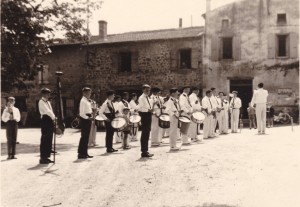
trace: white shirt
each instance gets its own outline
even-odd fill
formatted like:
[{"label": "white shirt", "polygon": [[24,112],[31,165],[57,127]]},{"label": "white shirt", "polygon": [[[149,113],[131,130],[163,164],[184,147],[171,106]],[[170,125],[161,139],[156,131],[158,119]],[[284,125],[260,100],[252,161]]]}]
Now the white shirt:
[{"label": "white shirt", "polygon": [[179,99],[179,103],[182,110],[186,113],[192,113],[193,109],[192,110],[192,106],[186,93],[183,92],[180,96]]},{"label": "white shirt", "polygon": [[207,112],[210,113],[211,113],[211,110],[212,112],[213,107],[212,103],[211,98],[210,98],[207,96],[205,96],[202,100],[202,108],[207,109]]},{"label": "white shirt", "polygon": [[53,112],[52,107],[49,101],[45,101],[47,100],[43,98],[41,98],[38,104],[40,115],[41,113],[41,118],[43,115],[47,115],[53,120],[55,120],[55,114]]},{"label": "white shirt", "polygon": [[230,107],[234,109],[238,109],[241,108],[242,105],[241,100],[239,97],[233,97],[230,102]]},{"label": "white shirt", "polygon": [[112,101],[107,99],[102,105],[100,108],[99,113],[99,115],[103,117],[105,119],[106,119],[108,118],[104,115],[107,113],[117,113],[118,111],[118,104],[120,103],[116,102],[118,103],[113,103]]},{"label": "white shirt", "polygon": [[168,101],[165,103],[166,109],[165,108],[165,113],[169,114],[170,117],[176,114],[178,117],[179,115],[180,108],[178,100],[172,97],[170,97]]},{"label": "white shirt", "polygon": [[21,117],[20,118],[20,113],[19,109],[13,106],[11,107],[12,111],[12,113],[11,115],[8,109],[8,107],[5,108],[2,114],[2,121],[5,122],[9,121],[10,120],[16,120],[14,121],[19,122]]},{"label": "white shirt", "polygon": [[268,91],[262,88],[257,89],[259,90],[255,90],[252,98],[251,105],[252,107],[255,104],[262,104],[267,103]]},{"label": "white shirt", "polygon": [[[228,101],[224,99],[221,103],[223,103],[223,108],[226,113],[229,109],[229,102]],[[221,105],[222,107],[222,104]]]},{"label": "white shirt", "polygon": [[214,109],[219,108],[221,108],[221,99],[219,97],[212,95],[210,101],[211,99],[212,104]]},{"label": "white shirt", "polygon": [[90,118],[85,114],[92,114],[92,105],[91,101],[87,99],[87,98],[83,96],[80,102],[79,114],[82,118],[86,119]]},{"label": "white shirt", "polygon": [[189,99],[193,109],[193,111],[200,111],[201,109],[201,104],[198,97],[195,93],[191,93],[193,94],[190,94]]},{"label": "white shirt", "polygon": [[123,99],[122,98],[122,102],[121,100],[117,105],[117,109],[120,114],[123,114],[123,109],[126,107],[128,107],[130,111],[132,111],[131,107],[128,101],[127,101]]},{"label": "white shirt", "polygon": [[150,111],[153,107],[153,102],[148,96],[143,93],[139,98],[139,101],[138,108],[140,112],[149,112],[149,109]]},{"label": "white shirt", "polygon": [[138,106],[134,100],[131,100],[129,103],[131,110],[137,110],[138,108]]}]

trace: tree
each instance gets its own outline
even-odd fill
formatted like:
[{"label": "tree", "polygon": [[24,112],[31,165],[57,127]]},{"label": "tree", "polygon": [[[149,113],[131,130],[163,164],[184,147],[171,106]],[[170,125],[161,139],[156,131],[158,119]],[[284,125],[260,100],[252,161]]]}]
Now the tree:
[{"label": "tree", "polygon": [[82,42],[86,41],[88,32],[86,26],[87,20],[91,15],[93,10],[97,10],[101,7],[102,1],[92,0],[77,0],[62,2],[64,1],[52,0],[2,0],[1,7],[1,80],[2,90],[7,91],[14,87],[25,88],[24,81],[34,79],[38,72],[38,68],[42,56],[50,53],[49,45],[51,44],[58,33],[62,34],[69,42]]}]

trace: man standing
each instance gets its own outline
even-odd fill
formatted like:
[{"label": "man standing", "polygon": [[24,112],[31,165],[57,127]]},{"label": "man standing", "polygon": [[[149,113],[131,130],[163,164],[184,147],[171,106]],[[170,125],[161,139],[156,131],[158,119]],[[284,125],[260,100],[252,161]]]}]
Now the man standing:
[{"label": "man standing", "polygon": [[[192,92],[189,97],[189,100],[192,106],[193,112],[200,112],[201,110],[201,105],[198,97],[199,91],[200,90],[196,87],[194,87],[193,89],[192,87]],[[191,122],[189,127],[189,131],[188,133],[191,138],[191,140],[195,141],[195,142],[199,141],[198,138],[198,133],[199,127],[197,123]]]},{"label": "man standing", "polygon": [[202,108],[206,116],[203,123],[203,139],[212,138],[214,137],[214,133],[213,135],[214,130],[212,130],[214,126],[214,117],[215,119],[213,112],[213,106],[211,100],[212,93],[209,89],[207,92],[206,90],[206,95],[202,100]]},{"label": "man standing", "polygon": [[149,85],[145,84],[144,84],[142,88],[143,90],[143,94],[139,97],[138,104],[139,111],[141,118],[141,125],[142,123],[141,130],[142,130],[141,135],[141,157],[152,157],[153,155],[148,152],[148,145],[151,128],[152,117],[153,107],[153,103],[151,99],[149,98],[150,92],[151,87]]},{"label": "man standing", "polygon": [[8,155],[7,159],[17,159],[15,156],[16,142],[17,138],[18,126],[18,122],[20,121],[21,115],[20,117],[20,112],[18,108],[14,107],[15,102],[15,98],[13,97],[9,97],[8,100],[7,106],[4,110],[2,116],[2,121],[5,122],[6,122],[6,129],[7,143],[7,147]]},{"label": "man standing", "polygon": [[[217,124],[220,125],[219,121],[220,119],[221,102],[221,100],[218,96],[217,98],[217,93],[215,88],[211,88],[212,93],[211,100],[212,104],[216,114],[216,119],[214,119],[213,130],[215,134],[216,130]],[[219,128],[221,127],[219,126],[218,126]]]},{"label": "man standing", "polygon": [[92,158],[93,156],[88,155],[88,145],[89,137],[92,121],[92,107],[90,98],[91,94],[91,89],[88,87],[84,87],[82,90],[83,96],[80,102],[79,112],[81,127],[81,136],[78,148],[78,159],[83,159]]},{"label": "man standing", "polygon": [[102,105],[99,111],[99,114],[105,119],[106,135],[105,140],[106,138],[106,148],[107,148],[106,152],[109,153],[117,152],[119,150],[114,149],[113,146],[113,136],[115,131],[111,124],[111,122],[116,116],[117,111],[113,101],[115,97],[114,91],[110,90],[106,92],[107,98],[107,99]]},{"label": "man standing", "polygon": [[53,135],[54,121],[55,123],[56,119],[56,118],[51,105],[49,101],[51,91],[47,88],[43,88],[41,91],[42,95],[42,97],[39,101],[38,105],[40,114],[41,114],[41,134],[42,132],[40,147],[40,164],[45,164],[54,163],[49,158],[51,154]]},{"label": "man standing", "polygon": [[241,100],[241,99],[237,97],[238,92],[236,91],[232,91],[233,97],[230,103],[231,113],[231,133],[237,133],[239,121],[240,109],[242,105]]},{"label": "man standing", "polygon": [[152,89],[152,94],[150,97],[150,98],[154,104],[153,105],[153,112],[151,126],[151,146],[159,146],[160,144],[161,139],[162,135],[162,128],[159,127],[158,122],[159,122],[158,118],[161,113],[162,107],[163,107],[159,96],[160,89],[155,87],[153,88]]},{"label": "man standing", "polygon": [[223,92],[219,92],[219,96],[221,104],[221,108],[219,114],[220,115],[217,115],[218,122],[219,126],[219,133],[222,134],[228,134],[228,110],[229,106],[228,102],[225,98],[225,94]]},{"label": "man standing", "polygon": [[[190,87],[186,86],[187,87],[183,87],[183,93],[180,95],[179,100],[179,104],[182,112],[181,116],[182,115],[189,117],[192,113],[193,109],[191,103],[190,103],[188,95],[190,91]],[[189,145],[190,143],[188,139],[188,137],[187,133],[182,133],[182,144],[185,145]],[[188,132],[188,129],[187,130]]]},{"label": "man standing", "polygon": [[256,110],[256,118],[257,122],[258,134],[265,134],[266,122],[266,106],[267,102],[268,92],[267,90],[263,89],[264,85],[263,83],[259,83],[258,85],[258,89],[254,92],[251,103],[251,106],[255,106]]}]

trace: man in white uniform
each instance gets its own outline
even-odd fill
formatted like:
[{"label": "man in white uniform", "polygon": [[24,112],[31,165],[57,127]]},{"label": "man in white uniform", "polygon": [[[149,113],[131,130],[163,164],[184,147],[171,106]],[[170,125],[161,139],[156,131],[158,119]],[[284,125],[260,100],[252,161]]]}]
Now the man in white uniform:
[{"label": "man in white uniform", "polygon": [[[199,100],[198,93],[199,95],[199,89],[197,87],[193,87],[195,88],[192,88],[192,92],[189,97],[190,102],[192,106],[193,112],[200,112],[201,110],[201,104]],[[191,122],[189,128],[188,135],[192,138],[190,139],[196,142],[199,141],[198,136],[197,137],[199,128],[197,123]]]},{"label": "man in white uniform", "polygon": [[228,112],[229,104],[227,100],[225,98],[225,94],[223,92],[219,92],[219,96],[221,103],[221,112],[220,110],[218,117],[217,115],[219,126],[219,133],[222,134],[228,134]]},{"label": "man in white uniform", "polygon": [[237,97],[238,92],[236,91],[232,91],[233,97],[230,103],[231,113],[231,133],[237,133],[239,121],[240,109],[242,105],[241,100],[241,99]]},{"label": "man in white uniform", "polygon": [[210,99],[211,99],[212,93],[209,89],[207,92],[206,90],[206,95],[202,100],[202,110],[205,114],[206,116],[203,123],[203,139],[211,138],[214,137],[213,131],[212,129],[214,126],[213,106]]},{"label": "man in white uniform", "polygon": [[[212,93],[211,100],[213,107],[214,110],[216,114],[216,119],[212,120],[214,121],[213,133],[214,132],[215,134],[217,125],[219,123],[221,106],[221,101],[219,97],[217,97],[217,93],[215,88],[211,88]],[[220,129],[220,126],[219,127]]]},{"label": "man in white uniform", "polygon": [[159,146],[162,135],[162,128],[159,127],[158,122],[158,118],[161,113],[163,105],[159,97],[159,95],[160,89],[155,87],[153,88],[152,89],[152,94],[150,97],[151,101],[152,99],[153,106],[153,110],[151,128],[151,146]]},{"label": "man in white uniform", "polygon": [[[183,89],[183,93],[180,95],[179,99],[179,103],[182,113],[180,114],[186,116],[190,118],[191,115],[193,110],[192,107],[191,103],[190,103],[188,95],[190,91],[190,87],[184,87]],[[189,145],[190,143],[188,139],[188,136],[186,132],[186,134],[182,133],[182,144],[185,145]]]},{"label": "man in white uniform", "polygon": [[259,83],[258,85],[258,89],[254,92],[251,103],[251,106],[255,106],[256,108],[256,116],[257,122],[258,134],[265,134],[266,122],[266,106],[267,102],[268,92],[267,90],[263,89],[264,85],[263,83]]}]

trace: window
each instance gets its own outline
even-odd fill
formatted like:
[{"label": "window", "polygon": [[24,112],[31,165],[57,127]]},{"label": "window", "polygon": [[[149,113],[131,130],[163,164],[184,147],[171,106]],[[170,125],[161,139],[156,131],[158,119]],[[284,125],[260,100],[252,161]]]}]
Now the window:
[{"label": "window", "polygon": [[227,19],[223,19],[222,22],[222,30],[227,29],[229,26],[229,20]]},{"label": "window", "polygon": [[286,14],[277,14],[277,24],[286,24],[287,23],[286,18]]},{"label": "window", "polygon": [[44,84],[48,84],[49,82],[49,67],[48,65],[44,65],[42,64],[37,66],[38,72],[38,83],[42,85]]},{"label": "window", "polygon": [[288,43],[287,45],[287,35],[277,35],[278,46],[277,55],[279,57],[286,57],[287,55],[288,48],[287,47]]},{"label": "window", "polygon": [[180,52],[180,68],[182,69],[186,69],[191,68],[191,49],[182,49],[178,52]]},{"label": "window", "polygon": [[132,57],[131,52],[121,52],[120,55],[120,64],[119,66],[120,72],[131,72],[132,68],[131,55]]},{"label": "window", "polygon": [[231,37],[223,37],[222,40],[222,59],[233,59],[233,38]]}]

